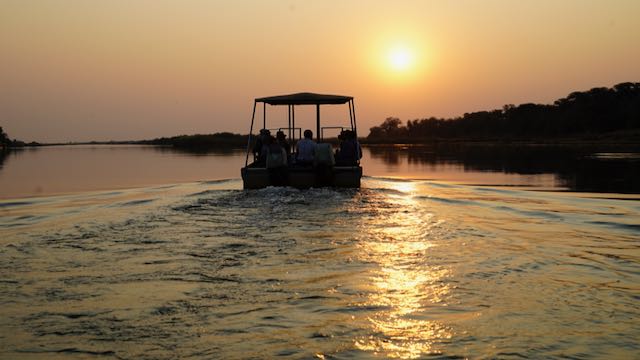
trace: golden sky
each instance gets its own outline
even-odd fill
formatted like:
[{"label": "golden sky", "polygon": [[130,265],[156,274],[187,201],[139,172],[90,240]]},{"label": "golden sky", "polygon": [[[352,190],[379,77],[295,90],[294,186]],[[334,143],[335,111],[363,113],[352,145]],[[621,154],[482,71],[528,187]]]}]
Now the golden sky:
[{"label": "golden sky", "polygon": [[226,131],[247,133],[254,98],[305,91],[355,96],[360,136],[390,115],[406,120],[433,116],[448,117],[525,102],[548,103],[571,92],[640,79],[640,0],[503,0],[451,1],[247,0],[225,1],[203,0],[0,0],[0,124],[11,137],[29,141],[69,141],[145,139],[161,136]]}]

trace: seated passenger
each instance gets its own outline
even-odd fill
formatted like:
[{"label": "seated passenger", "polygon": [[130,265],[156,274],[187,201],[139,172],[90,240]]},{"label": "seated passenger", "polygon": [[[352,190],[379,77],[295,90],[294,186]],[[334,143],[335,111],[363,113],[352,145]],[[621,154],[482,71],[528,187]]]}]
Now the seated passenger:
[{"label": "seated passenger", "polygon": [[357,135],[354,131],[349,131],[350,140],[354,143],[354,146],[356,150],[356,161],[358,162],[362,157],[362,149],[361,145],[358,140]]},{"label": "seated passenger", "polygon": [[283,131],[278,131],[276,135],[276,140],[279,145],[283,147],[287,155],[288,156],[291,152],[291,148],[289,142],[286,140],[286,136]]},{"label": "seated passenger", "polygon": [[362,152],[361,147],[356,137],[354,132],[349,130],[345,130],[340,134],[339,139],[341,140],[339,149],[336,153],[336,163],[339,165],[354,165],[360,160],[362,156]]},{"label": "seated passenger", "polygon": [[271,136],[266,139],[266,166],[269,178],[270,184],[274,186],[284,186],[288,184],[287,155],[284,148],[278,143],[274,137]]},{"label": "seated passenger", "polygon": [[265,146],[266,158],[266,168],[271,169],[285,167],[287,166],[287,155],[284,149],[276,140],[272,135],[266,138]]},{"label": "seated passenger", "polygon": [[270,137],[270,131],[267,129],[261,129],[255,144],[253,148],[254,160],[255,161],[264,165],[265,158],[266,154],[265,149],[265,144],[267,137]]},{"label": "seated passenger", "polygon": [[313,164],[315,158],[316,150],[316,143],[312,140],[313,134],[311,130],[304,130],[304,138],[298,141],[297,145],[296,162],[302,165],[309,165]]}]

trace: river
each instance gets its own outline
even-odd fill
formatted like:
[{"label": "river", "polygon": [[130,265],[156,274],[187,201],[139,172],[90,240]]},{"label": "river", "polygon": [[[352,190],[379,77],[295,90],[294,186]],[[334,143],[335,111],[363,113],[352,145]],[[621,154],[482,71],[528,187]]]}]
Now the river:
[{"label": "river", "polygon": [[[424,148],[365,148],[362,189],[310,189],[272,188],[244,191],[238,174],[245,154],[234,152],[195,155],[148,147],[89,146],[83,147],[51,147],[9,155],[0,170],[0,304],[0,358],[70,359],[95,358],[115,359],[378,358],[636,358],[640,347],[640,205],[636,179],[624,174],[637,170],[637,153],[593,152],[582,156],[574,167],[560,157],[523,155],[529,163],[516,162],[510,157],[470,155],[442,156]],[[595,173],[603,165],[606,174]]]}]

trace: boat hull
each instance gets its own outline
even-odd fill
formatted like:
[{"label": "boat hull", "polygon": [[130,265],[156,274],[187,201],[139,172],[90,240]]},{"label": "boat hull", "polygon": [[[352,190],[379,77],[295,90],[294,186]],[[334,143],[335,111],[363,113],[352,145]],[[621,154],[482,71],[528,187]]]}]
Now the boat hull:
[{"label": "boat hull", "polygon": [[362,172],[362,166],[336,166],[329,168],[295,167],[276,170],[249,166],[241,169],[244,189],[258,189],[270,186],[289,186],[302,189],[316,187],[360,188]]}]

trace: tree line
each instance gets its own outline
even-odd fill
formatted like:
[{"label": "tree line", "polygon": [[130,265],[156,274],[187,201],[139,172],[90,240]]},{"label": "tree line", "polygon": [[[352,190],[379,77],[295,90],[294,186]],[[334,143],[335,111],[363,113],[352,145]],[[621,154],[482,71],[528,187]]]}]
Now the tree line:
[{"label": "tree line", "polygon": [[248,135],[243,135],[226,132],[221,133],[207,134],[183,135],[158,138],[151,140],[143,140],[136,143],[145,144],[167,146],[172,146],[177,148],[197,150],[203,150],[211,148],[230,148],[247,147]]},{"label": "tree line", "polygon": [[372,127],[367,138],[370,142],[417,142],[441,139],[472,139],[477,140],[518,139],[534,139],[584,137],[609,133],[620,133],[622,137],[635,132],[636,136],[640,127],[640,83],[624,82],[610,88],[600,87],[583,92],[574,92],[550,105],[529,103],[518,105],[506,105],[501,109],[468,113],[456,118],[429,118],[410,120],[404,126],[399,118],[392,117],[386,118],[381,125]]},{"label": "tree line", "polygon": [[28,144],[23,141],[22,141],[15,139],[11,140],[7,133],[5,133],[3,128],[0,125],[0,149],[3,150],[11,148],[21,147],[28,146],[37,146],[41,144],[34,142],[28,143]]}]

